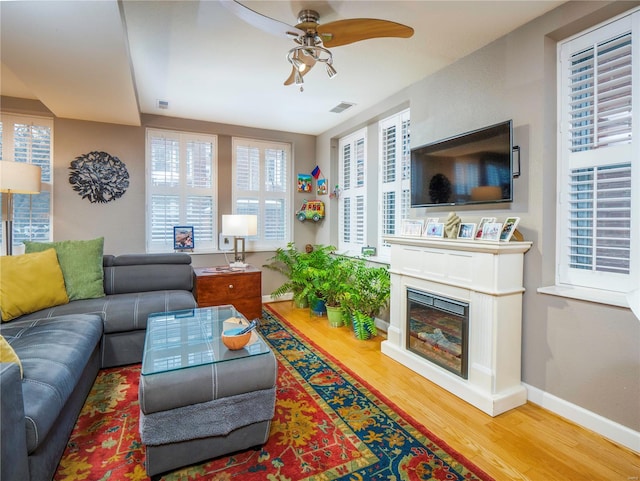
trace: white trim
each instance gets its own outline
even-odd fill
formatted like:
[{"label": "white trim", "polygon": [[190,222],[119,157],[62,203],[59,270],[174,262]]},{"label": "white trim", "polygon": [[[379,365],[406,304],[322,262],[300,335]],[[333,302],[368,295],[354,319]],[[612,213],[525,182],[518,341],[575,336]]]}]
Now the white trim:
[{"label": "white trim", "polygon": [[527,397],[529,401],[535,404],[598,434],[605,437],[634,451],[640,454],[640,433],[604,417],[530,385],[523,383],[527,391]]},{"label": "white trim", "polygon": [[629,308],[628,294],[624,293],[584,287],[567,285],[552,285],[537,288],[538,293],[551,295],[575,299],[602,304],[620,307]]}]

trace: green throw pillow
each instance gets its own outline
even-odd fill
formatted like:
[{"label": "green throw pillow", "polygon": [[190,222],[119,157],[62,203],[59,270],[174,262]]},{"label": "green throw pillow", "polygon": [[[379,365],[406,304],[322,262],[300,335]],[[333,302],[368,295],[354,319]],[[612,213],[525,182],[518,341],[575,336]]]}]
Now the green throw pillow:
[{"label": "green throw pillow", "polygon": [[25,241],[25,252],[30,253],[43,251],[50,248],[55,249],[63,275],[68,296],[71,301],[76,300],[104,297],[103,276],[103,257],[104,237],[84,241],[78,240],[71,240],[47,243]]}]

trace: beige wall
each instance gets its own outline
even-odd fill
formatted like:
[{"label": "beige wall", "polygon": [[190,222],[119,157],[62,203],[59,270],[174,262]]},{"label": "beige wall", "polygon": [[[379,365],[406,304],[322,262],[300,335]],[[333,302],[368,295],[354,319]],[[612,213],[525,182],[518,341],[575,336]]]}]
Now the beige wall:
[{"label": "beige wall", "polygon": [[[293,147],[293,177],[298,172],[310,172],[315,165],[315,137],[306,135],[158,116],[142,115],[143,127],[128,126],[54,118],[54,191],[53,240],[105,238],[105,254],[141,253],[145,251],[145,128],[149,127],[218,134],[219,215],[231,212],[231,138],[236,136],[291,143]],[[130,186],[122,197],[105,204],[92,203],[75,192],[68,180],[70,163],[77,157],[92,151],[104,151],[119,158],[126,166],[130,176]],[[3,97],[2,102],[3,111],[35,115],[52,115],[43,105],[36,101]],[[314,241],[317,230],[322,227],[307,222],[303,224],[292,218],[294,237],[299,246]],[[213,254],[193,254],[193,265],[197,267],[228,264],[223,253]],[[262,294],[267,296],[284,281],[278,273],[263,269]],[[246,255],[248,262],[260,268],[274,252],[251,252]],[[304,195],[296,193],[292,196],[294,209],[302,203]]]},{"label": "beige wall", "polygon": [[[456,208],[456,213],[465,221],[474,222],[487,214],[503,219],[509,216],[521,216],[519,229],[534,246],[525,256],[525,287],[523,321],[522,378],[529,385],[636,431],[640,431],[640,321],[627,309],[557,297],[537,293],[538,287],[553,285],[555,269],[556,135],[556,44],[559,40],[635,6],[639,2],[570,2],[387,99],[365,112],[318,137],[316,157],[322,161],[321,168],[333,177],[337,177],[337,139],[354,130],[368,125],[368,152],[377,152],[377,130],[374,122],[409,104],[411,111],[411,143],[413,147],[508,119],[513,119],[515,141],[522,149],[522,175],[514,180],[515,198],[510,205],[498,204],[492,208]],[[319,242],[337,243],[337,216],[331,215],[331,229],[324,229],[318,236]],[[413,209],[412,217],[446,216],[451,208]],[[330,214],[338,209],[334,201]]]}]

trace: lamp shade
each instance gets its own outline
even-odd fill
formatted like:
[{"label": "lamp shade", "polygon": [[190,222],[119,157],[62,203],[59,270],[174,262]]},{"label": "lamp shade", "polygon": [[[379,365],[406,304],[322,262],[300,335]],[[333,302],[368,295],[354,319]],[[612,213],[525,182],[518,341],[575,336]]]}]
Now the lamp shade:
[{"label": "lamp shade", "polygon": [[36,194],[40,192],[41,180],[41,167],[34,165],[20,162],[10,161],[0,161],[0,192],[9,192],[13,194]]},{"label": "lamp shade", "polygon": [[257,215],[222,215],[222,234],[231,236],[242,237],[252,236],[257,234]]}]

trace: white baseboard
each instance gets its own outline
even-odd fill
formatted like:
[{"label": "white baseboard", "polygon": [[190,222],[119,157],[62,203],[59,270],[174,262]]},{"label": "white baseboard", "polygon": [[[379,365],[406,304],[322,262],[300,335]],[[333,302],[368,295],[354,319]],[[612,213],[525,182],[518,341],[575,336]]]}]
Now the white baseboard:
[{"label": "white baseboard", "polygon": [[640,432],[636,431],[560,398],[525,383],[523,384],[527,390],[528,400],[552,412],[577,424],[593,431],[609,439],[634,451],[640,453]]},{"label": "white baseboard", "polygon": [[269,295],[263,295],[262,298],[262,303],[266,303],[291,300],[294,298],[293,297],[292,293],[287,293],[275,299]]}]

